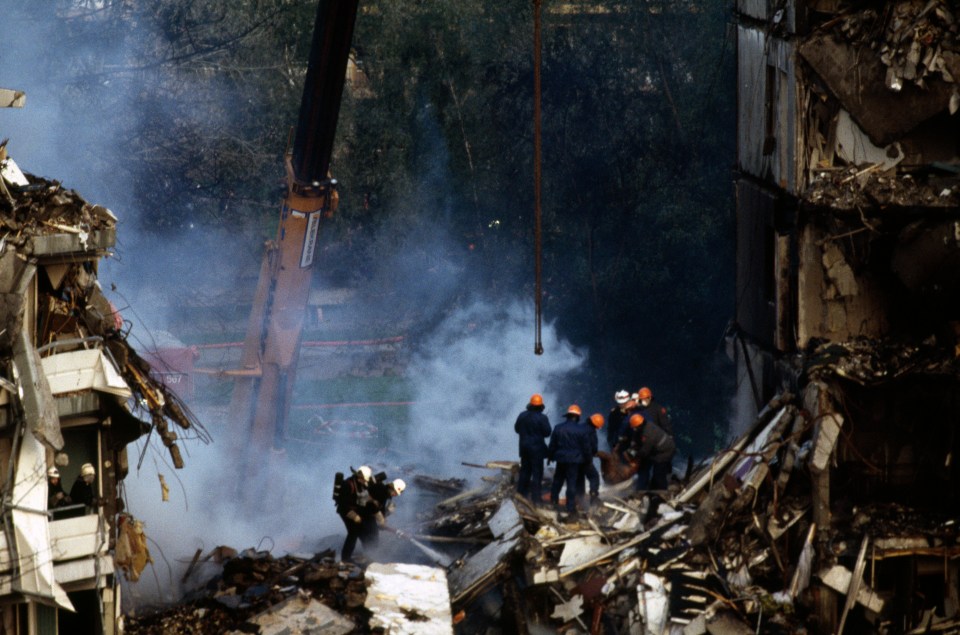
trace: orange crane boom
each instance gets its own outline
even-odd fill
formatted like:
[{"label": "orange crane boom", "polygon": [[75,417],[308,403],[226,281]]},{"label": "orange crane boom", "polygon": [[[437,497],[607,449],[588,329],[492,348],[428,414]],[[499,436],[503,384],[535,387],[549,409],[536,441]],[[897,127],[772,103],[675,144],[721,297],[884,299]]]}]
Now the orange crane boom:
[{"label": "orange crane boom", "polygon": [[241,471],[238,483],[259,472],[265,456],[276,456],[282,452],[282,445],[296,372],[321,220],[332,215],[337,205],[336,181],[329,176],[330,160],[359,0],[319,0],[308,67],[298,121],[285,160],[287,186],[281,207],[277,237],[267,243],[241,356],[241,371],[235,379],[230,408],[230,423],[238,432],[232,436],[237,464]]}]

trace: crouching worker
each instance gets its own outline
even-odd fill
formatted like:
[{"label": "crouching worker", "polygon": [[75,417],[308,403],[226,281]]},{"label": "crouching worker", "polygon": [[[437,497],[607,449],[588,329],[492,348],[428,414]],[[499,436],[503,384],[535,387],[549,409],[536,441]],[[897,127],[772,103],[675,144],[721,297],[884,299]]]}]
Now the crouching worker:
[{"label": "crouching worker", "polygon": [[634,414],[630,417],[628,430],[618,443],[618,448],[622,450],[625,459],[639,463],[636,481],[636,490],[652,489],[665,491],[668,487],[673,458],[676,451],[676,446],[673,438],[653,422],[646,421],[642,415]]},{"label": "crouching worker", "polygon": [[387,480],[385,472],[374,476],[368,486],[369,498],[364,508],[361,535],[360,537],[366,551],[375,548],[378,543],[380,530],[386,527],[386,518],[395,510],[395,505],[392,499],[400,495],[406,488],[406,483],[401,479]]},{"label": "crouching worker", "polygon": [[367,488],[372,476],[372,469],[367,466],[361,466],[349,477],[344,480],[342,472],[336,475],[333,497],[336,505],[336,512],[341,518],[348,533],[341,550],[341,561],[350,562],[358,539],[362,539],[364,530],[363,516],[369,497]]}]

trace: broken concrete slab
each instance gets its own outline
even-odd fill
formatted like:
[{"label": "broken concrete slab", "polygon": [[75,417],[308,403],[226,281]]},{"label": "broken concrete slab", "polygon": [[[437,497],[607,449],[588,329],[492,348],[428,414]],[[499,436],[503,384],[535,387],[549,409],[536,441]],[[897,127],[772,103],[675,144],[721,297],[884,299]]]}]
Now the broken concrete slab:
[{"label": "broken concrete slab", "polygon": [[888,146],[924,121],[946,109],[955,86],[937,78],[930,78],[924,90],[912,83],[906,83],[899,92],[891,92],[885,85],[887,69],[881,61],[879,54],[868,46],[856,46],[844,41],[839,41],[833,34],[820,32],[813,35],[800,45],[799,53],[810,65],[853,118],[877,146]]},{"label": "broken concrete slab", "polygon": [[25,93],[21,91],[3,88],[0,88],[0,107],[9,108],[22,108],[25,104]]},{"label": "broken concrete slab", "polygon": [[505,534],[501,538],[490,543],[474,554],[468,557],[459,567],[454,564],[448,575],[452,600],[455,604],[481,589],[485,583],[489,582],[507,568],[506,558],[512,552],[519,547],[521,535],[525,533],[522,526],[516,526]]},{"label": "broken concrete slab", "polygon": [[597,557],[609,551],[609,545],[599,535],[592,535],[565,542],[559,561],[560,575],[563,576],[575,568],[580,568],[583,564],[595,561]]},{"label": "broken concrete slab", "polygon": [[[346,618],[317,600],[306,594],[293,596],[248,620],[247,624],[257,627],[259,635],[345,635],[354,631],[356,626],[352,620]],[[251,631],[247,628],[228,631],[225,635],[240,635]]]},{"label": "broken concrete slab", "polygon": [[453,631],[450,599],[447,577],[443,569],[421,565],[394,563],[387,564],[373,563],[366,568],[365,577],[368,584],[366,608],[371,611],[370,628],[382,630],[393,635],[452,635]]},{"label": "broken concrete slab", "polygon": [[[817,577],[827,586],[841,594],[847,595],[853,575],[851,571],[841,565],[835,565],[817,573]],[[885,604],[884,600],[865,583],[861,582],[856,593],[856,602],[876,613],[881,612]]]}]

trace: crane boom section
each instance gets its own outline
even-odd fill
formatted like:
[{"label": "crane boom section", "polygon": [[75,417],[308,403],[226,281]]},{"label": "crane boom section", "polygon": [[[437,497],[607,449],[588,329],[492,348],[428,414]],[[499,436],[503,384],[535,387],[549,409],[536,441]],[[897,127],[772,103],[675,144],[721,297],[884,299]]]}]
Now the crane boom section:
[{"label": "crane boom section", "polygon": [[292,152],[294,176],[301,182],[310,183],[323,181],[327,177],[344,84],[358,4],[358,0],[321,0],[318,7],[310,56]]},{"label": "crane boom section", "polygon": [[328,173],[359,0],[319,0],[298,122],[285,162],[287,186],[282,205],[276,238],[267,244],[241,355],[241,369],[235,376],[229,416],[238,430],[233,439],[241,474],[238,483],[255,478],[262,453],[281,448],[298,361],[321,220],[333,214],[337,204],[336,183]]}]

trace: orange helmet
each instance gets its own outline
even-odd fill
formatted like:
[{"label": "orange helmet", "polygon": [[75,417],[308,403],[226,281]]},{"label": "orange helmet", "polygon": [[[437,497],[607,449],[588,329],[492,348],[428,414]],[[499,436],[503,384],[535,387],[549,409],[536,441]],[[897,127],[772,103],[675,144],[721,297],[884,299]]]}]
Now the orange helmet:
[{"label": "orange helmet", "polygon": [[638,428],[644,423],[644,419],[642,415],[638,414],[633,414],[629,420],[629,424],[631,428]]},{"label": "orange helmet", "polygon": [[640,400],[648,399],[652,399],[652,391],[647,387],[641,387],[637,393]]},{"label": "orange helmet", "polygon": [[602,414],[598,413],[594,413],[590,418],[590,422],[596,429],[600,429],[604,424],[604,418]]},{"label": "orange helmet", "polygon": [[529,406],[543,406],[543,397],[539,394],[533,394],[529,401]]},{"label": "orange helmet", "polygon": [[571,405],[568,409],[565,415],[574,415],[578,417],[581,416],[582,412],[579,406],[575,404]]}]

